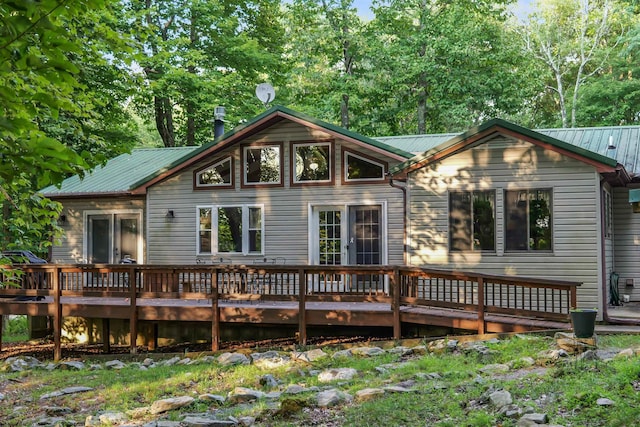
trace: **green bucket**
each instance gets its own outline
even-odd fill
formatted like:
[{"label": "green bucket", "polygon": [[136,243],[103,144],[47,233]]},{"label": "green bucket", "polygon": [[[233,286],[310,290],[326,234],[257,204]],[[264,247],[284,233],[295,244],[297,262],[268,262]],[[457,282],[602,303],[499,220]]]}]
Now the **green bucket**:
[{"label": "green bucket", "polygon": [[570,315],[574,333],[577,338],[591,338],[594,334],[597,311],[596,309],[577,309],[575,310],[571,310]]}]

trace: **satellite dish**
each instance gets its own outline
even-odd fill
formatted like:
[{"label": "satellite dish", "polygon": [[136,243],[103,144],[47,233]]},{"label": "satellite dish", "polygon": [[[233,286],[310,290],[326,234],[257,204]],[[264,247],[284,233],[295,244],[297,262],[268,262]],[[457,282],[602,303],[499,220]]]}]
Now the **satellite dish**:
[{"label": "satellite dish", "polygon": [[268,103],[275,99],[275,91],[273,87],[268,83],[262,83],[256,86],[256,95],[259,100],[267,107]]}]

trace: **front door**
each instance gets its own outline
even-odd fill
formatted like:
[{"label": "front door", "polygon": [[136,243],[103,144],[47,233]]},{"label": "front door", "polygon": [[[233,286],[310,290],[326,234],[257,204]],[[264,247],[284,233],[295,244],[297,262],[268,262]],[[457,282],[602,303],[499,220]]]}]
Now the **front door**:
[{"label": "front door", "polygon": [[311,234],[312,243],[311,248],[311,263],[318,265],[375,265],[384,263],[382,223],[382,205],[351,205],[347,206],[313,207],[313,228]]},{"label": "front door", "polygon": [[140,256],[140,213],[101,213],[87,215],[87,246],[86,244],[87,254],[86,259],[91,263],[118,263],[124,260],[133,260],[138,261]]}]

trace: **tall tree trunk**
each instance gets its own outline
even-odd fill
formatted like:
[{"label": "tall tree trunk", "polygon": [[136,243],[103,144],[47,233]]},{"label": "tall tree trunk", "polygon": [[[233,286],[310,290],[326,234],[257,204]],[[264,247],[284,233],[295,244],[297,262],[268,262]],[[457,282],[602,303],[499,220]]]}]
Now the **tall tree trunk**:
[{"label": "tall tree trunk", "polygon": [[[185,110],[187,118],[186,141],[186,146],[192,146],[196,145],[196,110],[195,105],[190,96],[186,102]],[[190,41],[190,47],[194,52],[196,48],[197,36],[196,26],[197,20],[197,15],[192,6],[190,17],[190,27],[189,31]],[[192,75],[195,79],[196,69],[194,65],[189,65],[187,68],[188,73]]]},{"label": "tall tree trunk", "polygon": [[346,129],[349,129],[349,95],[343,93],[340,107],[341,111],[341,126]]},{"label": "tall tree trunk", "polygon": [[156,126],[165,147],[175,147],[175,142],[171,103],[168,98],[154,96],[154,103]]}]

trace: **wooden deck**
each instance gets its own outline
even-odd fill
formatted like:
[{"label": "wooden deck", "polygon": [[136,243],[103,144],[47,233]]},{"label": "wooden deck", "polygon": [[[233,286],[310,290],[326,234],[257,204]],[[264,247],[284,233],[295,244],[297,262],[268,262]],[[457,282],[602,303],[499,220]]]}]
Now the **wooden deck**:
[{"label": "wooden deck", "polygon": [[[84,265],[18,266],[20,277],[11,276],[12,270],[5,270],[0,276],[4,286],[0,292],[0,315],[17,314],[52,317],[54,326],[54,358],[60,358],[63,317],[74,317],[129,320],[131,337],[137,337],[139,321],[210,322],[212,350],[218,350],[221,328],[229,324],[297,325],[300,344],[305,344],[309,326],[359,326],[392,328],[394,338],[401,338],[403,325],[432,325],[479,332],[510,332],[569,328],[569,309],[576,306],[576,288],[580,283],[428,269],[403,266],[297,266],[269,265],[261,266],[215,265],[208,266]],[[37,301],[15,301],[24,297],[41,298]],[[136,352],[134,338],[130,350]]]}]

